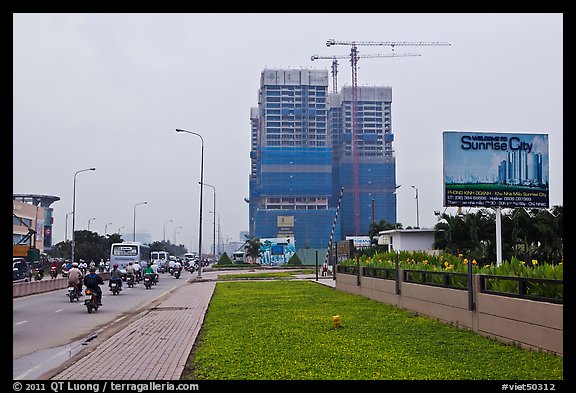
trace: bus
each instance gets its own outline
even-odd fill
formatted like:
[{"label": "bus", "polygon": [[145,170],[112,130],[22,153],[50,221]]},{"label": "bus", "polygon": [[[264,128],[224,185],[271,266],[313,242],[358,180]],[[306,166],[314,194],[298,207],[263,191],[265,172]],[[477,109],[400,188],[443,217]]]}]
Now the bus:
[{"label": "bus", "polygon": [[150,261],[150,246],[142,244],[138,242],[124,242],[122,243],[114,243],[111,245],[110,258],[110,263],[111,267],[118,263],[118,267],[124,275],[129,262],[133,263],[138,262],[144,268]]},{"label": "bus", "polygon": [[159,267],[162,266],[168,267],[167,264],[169,260],[169,253],[166,251],[152,251],[150,255],[150,258],[153,263],[156,262]]},{"label": "bus", "polygon": [[237,252],[233,252],[232,257],[233,255],[232,259],[233,263],[243,263],[244,261],[244,251],[235,251]]}]

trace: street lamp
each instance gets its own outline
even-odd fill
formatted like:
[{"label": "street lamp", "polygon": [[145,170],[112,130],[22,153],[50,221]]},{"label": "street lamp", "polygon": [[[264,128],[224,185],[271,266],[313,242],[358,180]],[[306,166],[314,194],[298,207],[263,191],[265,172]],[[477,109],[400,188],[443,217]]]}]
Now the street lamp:
[{"label": "street lamp", "polygon": [[112,224],[112,222],[108,222],[110,223],[105,224],[105,229],[104,236],[108,235],[107,234],[107,227]]},{"label": "street lamp", "polygon": [[133,241],[135,242],[136,221],[136,208],[137,206],[147,204],[146,200],[145,202],[138,203],[134,205],[133,222]]},{"label": "street lamp", "polygon": [[198,271],[197,279],[201,279],[202,265],[202,207],[203,185],[204,184],[203,179],[204,143],[203,137],[199,134],[194,132],[181,129],[176,129],[176,132],[183,132],[198,136],[201,140],[201,163],[200,186],[200,196],[199,219],[199,241],[198,252],[200,260]]},{"label": "street lamp", "polygon": [[90,231],[90,222],[96,219],[97,218],[92,218],[88,220],[88,223],[87,230]]},{"label": "street lamp", "polygon": [[125,226],[121,226],[123,227],[119,227],[118,232],[119,235],[121,235],[121,230],[125,228]]},{"label": "street lamp", "polygon": [[88,168],[86,169],[80,170],[74,173],[73,198],[72,221],[72,235],[71,256],[71,261],[74,262],[75,250],[75,233],[74,235],[75,227],[75,216],[76,218],[75,209],[75,204],[76,182],[76,178],[77,174],[82,172],[89,171],[93,171],[97,168]]},{"label": "street lamp", "polygon": [[418,188],[413,185],[411,187],[415,189],[416,195],[415,193],[416,205],[416,213],[417,223],[416,227],[419,228],[420,228],[419,223],[419,219],[418,202]]},{"label": "street lamp", "polygon": [[165,235],[166,227],[166,223],[172,222],[172,220],[167,220],[169,221],[165,221],[163,225],[163,241],[166,242],[166,233]]},{"label": "street lamp", "polygon": [[212,210],[213,216],[213,254],[215,258],[216,256],[216,222],[215,218],[216,212],[215,213],[216,199],[216,191],[214,186],[207,183],[203,184],[210,187],[213,189],[213,212]]},{"label": "street lamp", "polygon": [[174,234],[174,245],[176,245],[176,235],[178,231],[178,229],[182,229],[184,227],[180,226],[176,228],[175,227]]},{"label": "street lamp", "polygon": [[68,239],[67,237],[68,229],[67,231],[68,221],[68,216],[72,214],[74,212],[70,212],[66,214],[65,231],[65,241],[69,240]]}]

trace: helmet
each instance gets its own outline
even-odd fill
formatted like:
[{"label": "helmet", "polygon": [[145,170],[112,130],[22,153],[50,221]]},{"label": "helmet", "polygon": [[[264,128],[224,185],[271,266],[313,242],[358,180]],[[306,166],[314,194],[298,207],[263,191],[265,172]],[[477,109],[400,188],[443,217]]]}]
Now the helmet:
[{"label": "helmet", "polygon": [[114,264],[113,267],[114,268],[118,268],[118,264]]},{"label": "helmet", "polygon": [[77,262],[73,262],[72,265],[74,267],[78,267],[78,263]]},{"label": "helmet", "polygon": [[89,270],[91,272],[96,272],[96,268],[93,266],[91,266]]}]

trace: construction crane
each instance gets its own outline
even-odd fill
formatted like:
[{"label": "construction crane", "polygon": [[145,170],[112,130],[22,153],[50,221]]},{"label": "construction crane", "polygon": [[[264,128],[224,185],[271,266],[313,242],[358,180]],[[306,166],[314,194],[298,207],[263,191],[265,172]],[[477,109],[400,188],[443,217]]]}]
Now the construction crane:
[{"label": "construction crane", "polygon": [[[351,50],[349,57],[351,62],[352,74],[352,135],[353,176],[354,216],[354,227],[355,235],[360,235],[360,207],[359,184],[359,163],[358,140],[358,112],[357,69],[357,62],[360,57],[398,57],[402,55],[393,53],[386,55],[366,55],[360,56],[356,46],[391,46],[393,51],[396,46],[450,46],[450,43],[437,41],[433,42],[395,41],[385,41],[381,42],[375,41],[337,41],[333,39],[328,39],[325,46],[343,45],[350,46]],[[403,54],[406,55],[415,55],[413,54]],[[311,59],[314,60],[314,55]],[[337,58],[333,56],[332,59]]]},{"label": "construction crane", "polygon": [[[338,63],[338,59],[345,59],[351,57],[348,55],[326,56],[312,55],[311,58],[312,61],[322,59],[329,59],[333,60],[331,68],[332,78],[332,92],[337,94],[337,83]],[[361,55],[357,54],[357,58],[363,58],[394,57],[417,56],[421,56],[420,54],[412,53],[391,53],[389,54],[375,54]]]}]

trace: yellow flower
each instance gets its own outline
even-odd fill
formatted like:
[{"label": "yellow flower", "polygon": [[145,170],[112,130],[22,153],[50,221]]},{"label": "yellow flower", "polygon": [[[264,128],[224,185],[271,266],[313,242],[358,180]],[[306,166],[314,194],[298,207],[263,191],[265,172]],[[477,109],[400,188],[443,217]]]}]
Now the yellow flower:
[{"label": "yellow flower", "polygon": [[447,260],[445,263],[444,261],[444,266],[447,267],[449,266],[449,262]]},{"label": "yellow flower", "polygon": [[520,261],[521,266],[522,265],[525,265],[525,262],[524,261]]},{"label": "yellow flower", "polygon": [[467,265],[468,264],[468,260],[466,259],[464,259],[463,262],[464,265]]},{"label": "yellow flower", "polygon": [[538,263],[539,262],[535,259],[533,259],[532,262],[533,265],[537,265]]},{"label": "yellow flower", "polygon": [[474,258],[472,262],[473,265],[477,265],[477,262]]},{"label": "yellow flower", "polygon": [[426,258],[424,261],[423,259],[423,264],[427,265],[428,264],[428,260]]}]

